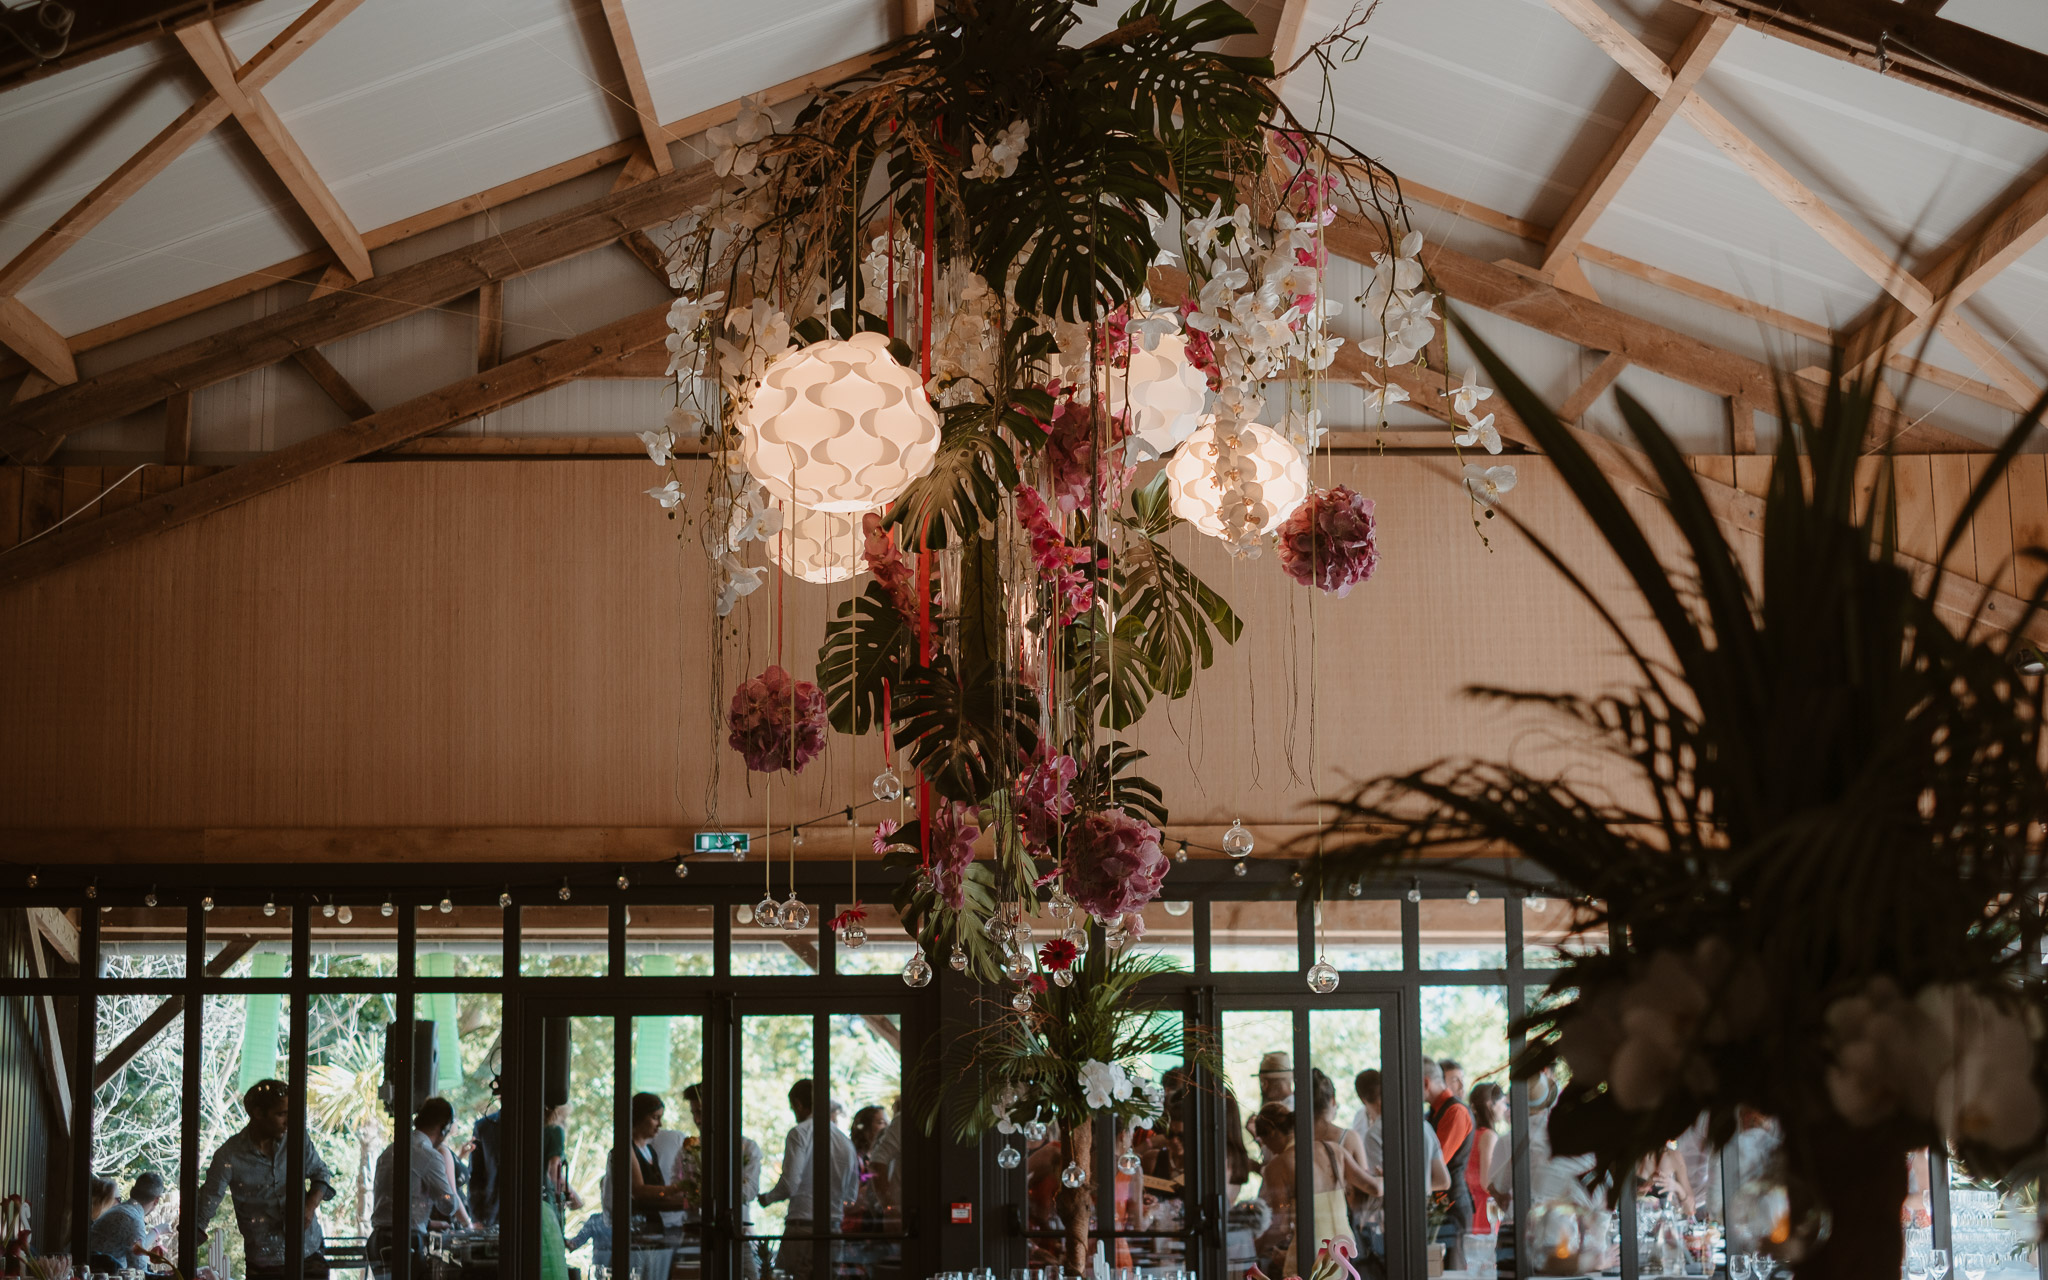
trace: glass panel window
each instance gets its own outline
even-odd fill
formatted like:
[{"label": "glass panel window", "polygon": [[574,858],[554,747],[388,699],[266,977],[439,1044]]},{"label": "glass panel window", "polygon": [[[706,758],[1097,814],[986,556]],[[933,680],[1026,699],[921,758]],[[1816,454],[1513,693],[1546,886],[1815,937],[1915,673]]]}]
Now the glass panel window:
[{"label": "glass panel window", "polygon": [[609,968],[608,928],[610,911],[604,905],[528,906],[520,907],[520,971],[523,976],[580,977],[606,976]]},{"label": "glass panel window", "polygon": [[1421,1174],[1426,1186],[1447,1191],[1450,1208],[1431,1238],[1431,1246],[1442,1250],[1446,1270],[1466,1270],[1483,1258],[1494,1258],[1503,1207],[1513,1198],[1512,1141],[1507,1094],[1509,1046],[1506,988],[1485,986],[1421,987],[1419,1000],[1423,1053],[1423,1091],[1429,1114]]},{"label": "glass panel window", "polygon": [[1400,902],[1395,900],[1334,900],[1316,904],[1318,953],[1341,971],[1373,970],[1377,971],[1400,970],[1404,964]]},{"label": "glass panel window", "polygon": [[234,978],[275,978],[289,975],[292,944],[292,906],[272,899],[259,906],[220,907],[205,916],[207,975]]},{"label": "glass panel window", "polygon": [[[415,927],[415,964],[418,975],[460,978],[502,977],[504,964],[503,937],[506,911],[494,905],[459,905],[451,902],[451,911],[441,912],[437,902],[432,910],[417,911]],[[544,937],[543,942],[560,940]]]},{"label": "glass panel window", "polygon": [[1385,1169],[1382,1115],[1384,1096],[1381,1014],[1375,1009],[1316,1009],[1310,1013],[1311,1078],[1316,1144],[1313,1160],[1316,1183],[1313,1204],[1315,1241],[1349,1236],[1359,1255],[1377,1263],[1367,1274],[1385,1274]]},{"label": "glass panel window", "polygon": [[1226,1205],[1226,1273],[1231,1280],[1242,1280],[1254,1266],[1269,1276],[1291,1274],[1281,1269],[1294,1236],[1293,1160],[1294,1122],[1293,1015],[1285,1011],[1226,1011],[1221,1012],[1225,1094],[1225,1138],[1222,1175]]},{"label": "glass panel window", "polygon": [[[1184,900],[1155,900],[1144,907],[1142,914],[1145,928],[1143,946],[1174,961],[1184,973],[1194,969],[1194,903]],[[1041,938],[1054,936],[1041,930]]]},{"label": "glass panel window", "polygon": [[901,1273],[903,1246],[900,1237],[902,1230],[901,1177],[904,1171],[905,1120],[901,1115],[903,1067],[901,1018],[892,1014],[835,1014],[830,1021],[829,1061],[835,1149],[844,1131],[854,1159],[843,1175],[835,1164],[833,1228],[850,1238],[833,1243],[832,1274],[840,1280],[876,1280]]},{"label": "glass panel window", "polygon": [[1419,947],[1421,969],[1455,970],[1502,968],[1506,963],[1504,900],[1482,898],[1475,904],[1463,898],[1446,899],[1424,899],[1419,905]]},{"label": "glass panel window", "polygon": [[1258,972],[1293,971],[1301,968],[1296,907],[1293,901],[1220,901],[1209,902],[1211,925],[1211,970],[1219,972]]},{"label": "glass panel window", "polygon": [[818,973],[819,959],[815,918],[804,930],[792,931],[777,926],[765,927],[756,921],[752,905],[740,904],[732,908],[732,974],[742,976],[808,976]]},{"label": "glass panel window", "polygon": [[183,1167],[184,1033],[183,1003],[163,996],[103,995],[97,1001],[92,1170],[115,1184],[116,1205],[96,1219],[93,1232],[94,1270],[102,1269],[109,1258],[121,1268],[138,1267],[136,1251],[162,1244],[175,1255],[178,1171]]},{"label": "glass panel window", "polygon": [[[371,1248],[376,1166],[399,1133],[411,1130],[413,1116],[394,1119],[386,1069],[395,1009],[389,995],[317,993],[307,998],[307,1133],[311,1149],[325,1166],[335,1195],[320,1207],[319,1218],[324,1245],[337,1259],[361,1257]],[[314,957],[316,973],[324,960],[344,969],[362,960],[360,953]],[[433,1091],[412,1097],[415,1110],[425,1103]],[[314,922],[339,920],[315,909]],[[367,914],[383,923],[373,910]]]},{"label": "glass panel window", "polygon": [[[842,974],[883,975],[900,975],[918,945],[905,931],[900,916],[894,907],[884,904],[862,904],[864,918],[858,922],[866,937],[859,947],[849,947],[843,929],[836,951],[836,971]],[[841,914],[851,909],[841,904],[836,911]]]},{"label": "glass panel window", "polygon": [[[286,1081],[290,998],[276,994],[207,995],[203,1008],[200,1113],[200,1153],[203,1189],[207,1170],[217,1162],[224,1171],[232,1168],[235,1147],[222,1148],[250,1123],[243,1099],[257,1083]],[[252,1261],[261,1266],[282,1266],[285,1244],[275,1224],[282,1216],[282,1208],[237,1204],[231,1191],[210,1205],[204,1191],[195,1216],[205,1237],[200,1244],[201,1261],[220,1274],[247,1275]],[[274,953],[258,953],[257,960],[282,959]],[[268,1105],[276,1106],[282,1092],[269,1094]]]},{"label": "glass panel window", "polygon": [[757,1275],[781,1271],[799,1280],[811,1276],[814,1186],[808,1161],[813,1139],[806,1134],[812,1112],[813,1019],[807,1015],[756,1015],[743,1017],[740,1030],[741,1098],[740,1130],[744,1142],[759,1148],[761,1193],[741,1245]]},{"label": "glass panel window", "polygon": [[312,976],[335,978],[390,977],[397,973],[397,920],[383,915],[377,901],[353,902],[329,898],[309,911],[309,949]]},{"label": "glass panel window", "polygon": [[1522,901],[1524,938],[1523,963],[1526,968],[1557,968],[1564,957],[1606,951],[1607,943],[1604,924],[1597,924],[1591,906],[1569,898],[1532,895]]},{"label": "glass panel window", "polygon": [[688,1015],[657,1015],[634,1018],[632,1072],[635,1157],[641,1164],[641,1190],[637,1193],[630,1248],[633,1268],[643,1276],[697,1278],[703,1271],[703,1217],[706,1172],[702,1131],[701,1087],[694,1096],[688,1092],[701,1079],[703,1064],[703,1019]]},{"label": "glass panel window", "polygon": [[[184,977],[188,912],[183,906],[117,907],[100,913],[99,972],[102,977],[139,979]],[[70,936],[76,937],[76,912],[62,912],[63,927],[43,916],[42,934],[46,966],[57,958],[47,938],[50,928],[68,928]]]},{"label": "glass panel window", "polygon": [[701,906],[636,905],[628,908],[626,926],[628,973],[638,976],[709,976],[714,973],[713,934],[713,907]]},{"label": "glass panel window", "polygon": [[539,1118],[542,1179],[534,1194],[508,1187],[500,1204],[531,1205],[530,1193],[539,1196],[541,1274],[562,1274],[556,1266],[576,1266],[589,1276],[592,1268],[613,1266],[613,1221],[608,1215],[608,1156],[614,1146],[613,1074],[614,1024],[609,1017],[569,1017],[543,1020],[541,1054],[543,1115]]}]

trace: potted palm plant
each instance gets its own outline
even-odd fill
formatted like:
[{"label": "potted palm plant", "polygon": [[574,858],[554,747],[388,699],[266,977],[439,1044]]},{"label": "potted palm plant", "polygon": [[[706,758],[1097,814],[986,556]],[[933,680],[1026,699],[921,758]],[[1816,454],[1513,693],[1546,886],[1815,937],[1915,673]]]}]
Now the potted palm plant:
[{"label": "potted palm plant", "polygon": [[[1614,1193],[1643,1158],[1705,1116],[1712,1142],[1727,1144],[1746,1110],[1775,1118],[1782,1132],[1778,1172],[1787,1210],[1766,1244],[1807,1279],[1898,1275],[1909,1152],[1944,1147],[1981,1177],[2033,1177],[2041,1168],[2043,1097],[2040,846],[2048,813],[2039,664],[2019,659],[2043,592],[2016,619],[1944,616],[1935,606],[1949,554],[2044,410],[2037,402],[1989,461],[1932,566],[1901,563],[1890,460],[1868,441],[1877,384],[1834,376],[1816,406],[1782,388],[1758,575],[1752,579],[1671,437],[1623,390],[1620,407],[1665,503],[1680,554],[1637,518],[1569,429],[1468,329],[1474,348],[1623,567],[1639,601],[1604,600],[1538,536],[1530,540],[1601,616],[1634,670],[1625,686],[1596,694],[1481,688],[1473,695],[1540,710],[1626,780],[1605,791],[1496,760],[1444,760],[1366,784],[1344,799],[1343,812],[1376,832],[1310,861],[1309,894],[1424,857],[1528,868],[1579,893],[1612,946],[1566,957],[1541,1008],[1520,1023],[1528,1044],[1514,1070],[1529,1078],[1562,1058],[1570,1074],[1549,1126],[1555,1152],[1594,1156],[1595,1177]],[[1647,634],[1619,620],[1646,610]]]}]

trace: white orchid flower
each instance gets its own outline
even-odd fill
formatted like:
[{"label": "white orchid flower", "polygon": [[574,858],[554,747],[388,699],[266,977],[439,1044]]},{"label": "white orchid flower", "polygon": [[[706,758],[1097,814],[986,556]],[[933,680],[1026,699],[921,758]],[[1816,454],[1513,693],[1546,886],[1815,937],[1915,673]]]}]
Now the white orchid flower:
[{"label": "white orchid flower", "polygon": [[1388,411],[1393,405],[1409,401],[1411,396],[1405,389],[1397,385],[1371,388],[1365,394],[1364,418],[1366,427],[1378,427],[1384,425]]},{"label": "white orchid flower", "polygon": [[1130,1080],[1121,1066],[1089,1058],[1080,1068],[1079,1081],[1083,1089],[1085,1102],[1092,1110],[1104,1110],[1115,1102],[1127,1100],[1131,1097],[1132,1087]]},{"label": "white orchid flower", "polygon": [[671,449],[675,440],[684,439],[701,433],[703,421],[702,415],[690,407],[680,404],[670,409],[665,419],[664,427],[670,438]]},{"label": "white orchid flower", "polygon": [[1180,333],[1180,327],[1177,313],[1163,309],[1143,314],[1128,326],[1128,331],[1141,337],[1144,349],[1148,351],[1155,350],[1161,338]]},{"label": "white orchid flower", "polygon": [[1495,415],[1490,414],[1481,419],[1466,413],[1467,426],[1456,435],[1456,443],[1462,447],[1482,446],[1489,454],[1499,454],[1502,450],[1502,439],[1495,425]]},{"label": "white orchid flower", "polygon": [[666,484],[646,491],[647,495],[656,499],[660,506],[666,510],[672,510],[680,504],[683,498],[678,480],[671,479]]},{"label": "white orchid flower", "polygon": [[[651,460],[656,466],[666,466],[670,459],[670,450],[674,441],[666,430],[640,432],[637,437],[642,441]],[[664,507],[673,505],[664,499],[663,503]]]},{"label": "white orchid flower", "polygon": [[736,557],[729,554],[721,558],[719,566],[723,576],[716,603],[716,614],[721,617],[729,615],[739,599],[754,592],[760,585],[766,567],[750,567],[740,564]]},{"label": "white orchid flower", "polygon": [[1190,219],[1186,222],[1185,235],[1190,251],[1205,259],[1213,257],[1220,247],[1219,234],[1222,227],[1231,221],[1230,215],[1222,213],[1220,196],[1213,202],[1209,215]]},{"label": "white orchid flower", "polygon": [[1345,340],[1342,336],[1329,336],[1314,341],[1309,344],[1303,361],[1311,371],[1322,371],[1330,367]]},{"label": "white orchid flower", "polygon": [[1491,389],[1479,384],[1476,379],[1476,369],[1467,368],[1462,384],[1453,390],[1453,411],[1460,416],[1468,416],[1474,412],[1478,403],[1491,397],[1493,393]]},{"label": "white orchid flower", "polygon": [[1514,488],[1518,478],[1515,468],[1507,464],[1485,467],[1475,464],[1466,464],[1462,471],[1463,481],[1472,498],[1486,507],[1496,507],[1503,496]]}]

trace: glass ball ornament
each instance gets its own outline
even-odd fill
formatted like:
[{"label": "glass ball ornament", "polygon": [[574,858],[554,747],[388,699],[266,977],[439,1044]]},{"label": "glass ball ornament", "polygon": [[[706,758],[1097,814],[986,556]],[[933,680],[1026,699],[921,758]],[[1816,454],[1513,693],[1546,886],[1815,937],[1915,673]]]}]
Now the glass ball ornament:
[{"label": "glass ball ornament", "polygon": [[807,928],[811,920],[811,909],[798,899],[793,890],[781,907],[780,924],[786,930],[795,931]]},{"label": "glass ball ornament", "polygon": [[1213,421],[1194,430],[1165,466],[1171,510],[1205,534],[1241,545],[1267,536],[1305,501],[1309,491],[1307,463],[1301,454],[1284,436],[1259,423],[1224,424]]},{"label": "glass ball ornament", "polygon": [[1005,1143],[999,1150],[996,1157],[996,1163],[1002,1168],[1007,1170],[1018,1168],[1022,1162],[1022,1153],[1015,1146]]},{"label": "glass ball ornament", "polygon": [[984,922],[983,930],[989,940],[1000,946],[1008,944],[1012,935],[1012,927],[999,910]]},{"label": "glass ball ornament", "polygon": [[867,941],[867,932],[862,924],[858,922],[851,922],[843,930],[840,937],[841,944],[850,950],[857,950],[863,947]]},{"label": "glass ball ornament", "polygon": [[1174,917],[1180,917],[1188,914],[1192,905],[1190,901],[1182,900],[1167,900],[1163,905],[1167,915]]},{"label": "glass ball ornament", "polygon": [[1247,875],[1247,864],[1241,860],[1232,864],[1232,871],[1235,876],[1241,878]]},{"label": "glass ball ornament", "polygon": [[902,971],[902,978],[905,984],[912,988],[921,988],[926,986],[932,981],[933,971],[921,949],[915,952]]},{"label": "glass ball ornament", "polygon": [[1129,932],[1120,926],[1111,928],[1105,930],[1104,937],[1105,944],[1113,951],[1119,951],[1129,943]]},{"label": "glass ball ornament", "polygon": [[1063,931],[1062,938],[1074,946],[1080,952],[1085,952],[1088,939],[1087,931],[1085,925],[1077,922]]},{"label": "glass ball ornament", "polygon": [[1347,892],[1350,897],[1354,898],[1358,898],[1362,896],[1364,887],[1362,881],[1354,880],[1347,887]]},{"label": "glass ball ornament", "polygon": [[1027,1013],[1031,1010],[1033,1003],[1031,992],[1027,989],[1020,989],[1012,995],[1010,1003],[1013,1009],[1020,1014]]},{"label": "glass ball ornament", "polygon": [[1119,1153],[1116,1159],[1116,1167],[1119,1172],[1127,1176],[1135,1176],[1141,1171],[1142,1167],[1141,1159],[1135,1151],[1127,1149]]},{"label": "glass ball ornament", "polygon": [[968,965],[968,957],[962,945],[956,942],[952,947],[949,956],[949,965],[955,972],[964,972]]},{"label": "glass ball ornament", "polygon": [[904,783],[891,767],[886,767],[877,774],[871,785],[872,794],[876,800],[888,803],[892,803],[901,799],[905,792]]},{"label": "glass ball ornament", "polygon": [[1339,971],[1324,959],[1319,959],[1306,973],[1307,984],[1314,993],[1326,995],[1336,990],[1339,984]]},{"label": "glass ball ornament", "polygon": [[885,336],[867,331],[846,340],[830,340],[787,351],[768,366],[748,403],[736,417],[741,461],[770,494],[786,503],[827,512],[865,512],[889,503],[932,467],[938,451],[942,426],[917,373],[895,362]]},{"label": "glass ball ornament", "polygon": [[1045,1121],[1033,1118],[1024,1125],[1024,1134],[1027,1140],[1034,1142],[1042,1142],[1048,1137],[1049,1127]]},{"label": "glass ball ornament", "polygon": [[1033,928],[1028,919],[1019,918],[1010,925],[1010,940],[1012,944],[1020,948],[1028,945],[1033,935]]},{"label": "glass ball ornament", "polygon": [[1209,395],[1207,375],[1187,358],[1187,337],[1177,333],[1162,334],[1148,350],[1142,337],[1133,330],[1125,367],[1109,369],[1108,403],[1120,410],[1126,409],[1131,428],[1126,440],[1126,464],[1134,464],[1164,457],[1196,431]]},{"label": "glass ball ornament", "polygon": [[[786,507],[783,527],[779,535],[767,540],[780,570],[804,582],[823,585],[843,582],[868,571],[863,549],[862,511],[826,511],[800,506]],[[736,519],[744,518],[737,510]]]},{"label": "glass ball ornament", "polygon": [[1298,889],[1303,887],[1305,883],[1305,877],[1300,871],[1296,871],[1290,874],[1290,882],[1291,886]]},{"label": "glass ball ornament", "polygon": [[763,928],[775,928],[781,925],[781,904],[770,895],[765,895],[753,907],[754,923]]},{"label": "glass ball ornament", "polygon": [[1250,856],[1254,850],[1256,842],[1252,833],[1244,827],[1240,819],[1234,819],[1232,825],[1225,833],[1221,841],[1224,852],[1233,859],[1242,859]]},{"label": "glass ball ornament", "polygon": [[1009,952],[1005,962],[1005,974],[1011,981],[1020,982],[1028,981],[1034,971],[1033,961],[1027,951],[1016,949]]},{"label": "glass ball ornament", "polygon": [[[345,925],[352,923],[353,915],[352,908],[345,904],[338,908],[336,916],[338,923]],[[211,910],[211,900],[209,899],[203,904],[206,910]]]},{"label": "glass ball ornament", "polygon": [[1087,1183],[1087,1175],[1085,1170],[1079,1163],[1070,1161],[1062,1171],[1060,1178],[1062,1185],[1069,1189],[1078,1189]]},{"label": "glass ball ornament", "polygon": [[1054,970],[1051,976],[1053,983],[1058,986],[1064,988],[1070,987],[1075,980],[1073,969],[1069,968]]}]

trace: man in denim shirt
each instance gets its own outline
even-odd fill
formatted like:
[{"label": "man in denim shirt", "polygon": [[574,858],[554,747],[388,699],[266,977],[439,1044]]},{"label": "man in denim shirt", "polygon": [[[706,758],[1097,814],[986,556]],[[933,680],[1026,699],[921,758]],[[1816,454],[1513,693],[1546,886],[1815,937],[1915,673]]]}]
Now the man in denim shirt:
[{"label": "man in denim shirt", "polygon": [[[251,1087],[242,1100],[250,1120],[244,1128],[227,1139],[213,1155],[201,1190],[199,1207],[200,1241],[217,1211],[224,1193],[232,1191],[237,1224],[243,1238],[249,1275],[256,1278],[281,1276],[285,1261],[285,1207],[289,1102],[287,1085],[277,1080],[264,1080]],[[324,1237],[316,1215],[320,1205],[334,1196],[330,1171],[308,1135],[305,1139],[304,1275],[325,1276]]]}]

